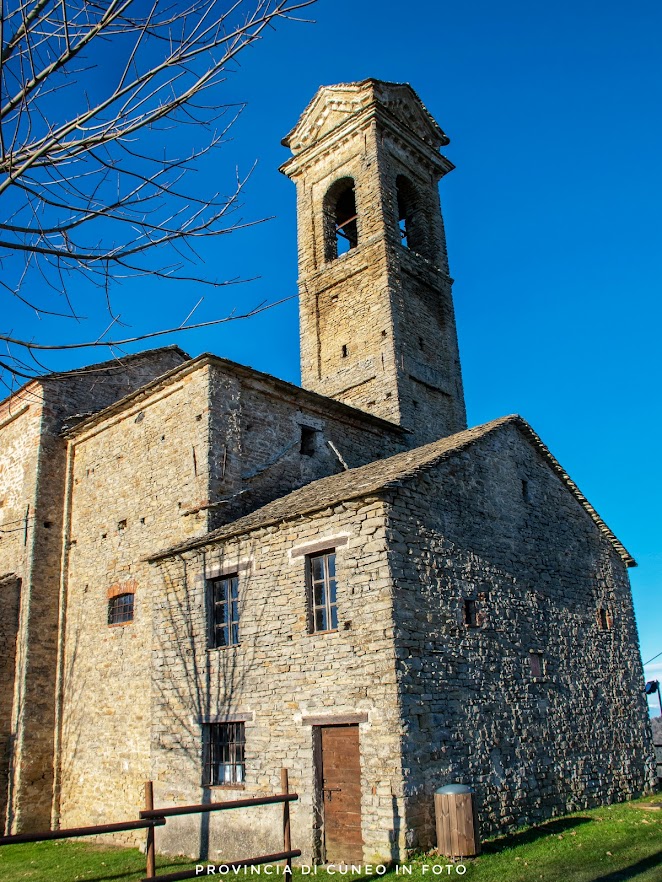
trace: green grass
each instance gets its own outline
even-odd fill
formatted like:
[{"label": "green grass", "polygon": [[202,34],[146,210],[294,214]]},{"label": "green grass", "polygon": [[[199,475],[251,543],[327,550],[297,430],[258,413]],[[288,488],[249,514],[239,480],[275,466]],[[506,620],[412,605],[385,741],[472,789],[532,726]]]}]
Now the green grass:
[{"label": "green grass", "polygon": [[[646,811],[639,807],[650,799],[573,814],[484,843],[483,852],[478,858],[463,861],[467,872],[460,876],[454,866],[448,874],[445,859],[432,856],[421,856],[407,864],[413,869],[411,875],[391,870],[383,878],[388,882],[463,879],[472,882],[626,882],[662,882],[662,811]],[[145,857],[134,849],[102,848],[79,842],[56,842],[0,847],[0,881],[5,882],[136,882],[144,876]],[[341,882],[350,876],[330,875],[320,868],[315,875],[302,875],[296,870],[294,882]],[[156,864],[164,872],[172,872],[182,864],[193,867],[193,862],[180,858],[161,857]],[[284,875],[258,876],[241,874],[216,878],[276,882],[284,882]],[[443,867],[443,874],[435,874],[432,866]]]},{"label": "green grass", "polygon": [[[145,856],[137,849],[96,846],[83,841],[60,840],[31,844],[19,844],[0,847],[0,882],[136,882],[145,876]],[[157,868],[165,872],[175,872],[184,863],[188,867],[193,863],[188,859],[160,856],[157,860]]]}]

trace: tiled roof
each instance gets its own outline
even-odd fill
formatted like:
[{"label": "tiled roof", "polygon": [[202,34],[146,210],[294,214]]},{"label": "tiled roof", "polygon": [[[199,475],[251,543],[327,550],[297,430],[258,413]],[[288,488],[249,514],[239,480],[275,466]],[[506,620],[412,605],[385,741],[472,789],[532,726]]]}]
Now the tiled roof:
[{"label": "tiled roof", "polygon": [[525,420],[516,415],[503,417],[403,453],[315,481],[276,500],[239,519],[205,535],[160,552],[148,558],[152,562],[180,553],[207,545],[290,519],[319,511],[340,503],[372,495],[398,485],[422,471],[463,450],[482,438],[506,425],[516,425],[540,452],[629,566],[637,564],[589,503]]}]

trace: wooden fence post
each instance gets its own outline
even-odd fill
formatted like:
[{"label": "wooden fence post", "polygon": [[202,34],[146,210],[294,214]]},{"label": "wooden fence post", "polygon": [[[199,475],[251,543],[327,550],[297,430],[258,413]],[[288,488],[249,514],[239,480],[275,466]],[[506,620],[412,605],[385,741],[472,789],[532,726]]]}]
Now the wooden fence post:
[{"label": "wooden fence post", "polygon": [[[146,877],[154,877],[156,874],[155,861],[155,839],[154,826],[147,829],[146,852]],[[147,781],[144,786],[145,798],[145,810],[153,810],[154,806],[153,789],[153,785],[152,781]]]},{"label": "wooden fence post", "polygon": [[[289,806],[289,801],[283,802],[283,833],[284,851],[288,852],[291,851],[290,811]],[[285,768],[281,768],[281,790],[282,794],[289,794],[288,770]],[[286,860],[285,872],[292,879],[292,860],[289,856]]]}]

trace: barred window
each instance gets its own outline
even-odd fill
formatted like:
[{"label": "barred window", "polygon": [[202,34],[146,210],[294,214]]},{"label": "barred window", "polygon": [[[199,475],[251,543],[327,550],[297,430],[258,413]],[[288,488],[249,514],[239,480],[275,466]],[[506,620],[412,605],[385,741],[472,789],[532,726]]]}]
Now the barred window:
[{"label": "barred window", "polygon": [[204,730],[205,755],[204,762],[204,786],[243,784],[245,779],[245,724],[240,721],[230,723],[217,723],[205,725]]},{"label": "barred window", "polygon": [[236,574],[214,580],[210,583],[212,614],[210,641],[211,647],[216,648],[231,646],[239,644],[239,622],[238,577]]},{"label": "barred window", "polygon": [[134,617],[134,593],[124,593],[110,598],[108,602],[108,625],[114,625],[127,623],[132,621]]},{"label": "barred window", "polygon": [[312,555],[307,558],[307,575],[310,610],[310,626],[311,632],[317,632],[337,629],[338,625],[336,589],[336,579],[335,564],[336,560],[335,549],[325,553],[317,555]]}]

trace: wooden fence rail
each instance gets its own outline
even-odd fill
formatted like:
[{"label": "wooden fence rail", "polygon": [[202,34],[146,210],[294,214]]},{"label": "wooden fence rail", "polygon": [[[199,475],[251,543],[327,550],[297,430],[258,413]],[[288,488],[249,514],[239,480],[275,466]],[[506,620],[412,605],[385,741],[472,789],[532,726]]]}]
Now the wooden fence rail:
[{"label": "wooden fence rail", "polygon": [[[210,864],[205,865],[205,876],[207,867],[227,867],[231,869],[285,861],[287,874],[291,877],[292,858],[301,856],[301,850],[292,850],[291,843],[289,803],[298,800],[298,794],[289,792],[288,770],[281,768],[281,794],[267,797],[258,797],[214,803],[158,808],[154,808],[152,782],[147,782],[145,788],[145,809],[140,812],[140,819],[153,820],[188,814],[216,812],[233,809],[281,803],[283,807],[283,851],[279,853],[248,858],[230,863]],[[154,830],[148,832],[147,849],[147,874],[141,882],[177,882],[202,876],[196,869],[183,870],[173,873],[157,876],[155,866],[155,853]]]},{"label": "wooden fence rail", "polygon": [[155,864],[155,844],[154,827],[165,826],[167,817],[198,813],[205,813],[272,804],[283,804],[283,852],[248,858],[230,863],[211,864],[205,865],[205,876],[207,866],[224,867],[231,869],[285,861],[291,878],[292,858],[301,856],[301,851],[291,847],[289,803],[298,800],[298,794],[289,792],[288,773],[286,769],[281,769],[281,794],[265,797],[259,797],[213,803],[154,808],[153,785],[151,781],[145,783],[145,808],[139,814],[140,820],[22,834],[0,837],[0,846],[5,845],[106,834],[147,828],[146,857],[146,875],[141,882],[176,882],[201,876],[195,868],[157,876]]},{"label": "wooden fence rail", "polygon": [[143,810],[138,814],[141,819],[155,819],[197,813],[206,813],[255,806],[290,802],[298,800],[298,794],[290,793],[285,793],[272,796],[251,798],[227,801],[220,803],[208,803]]},{"label": "wooden fence rail", "polygon": [[5,845],[26,843],[104,834],[127,831],[146,828],[150,830],[157,826],[163,826],[166,822],[164,818],[149,819],[109,824],[62,829],[54,831],[45,831],[33,833],[18,834],[0,837],[0,846]]}]

